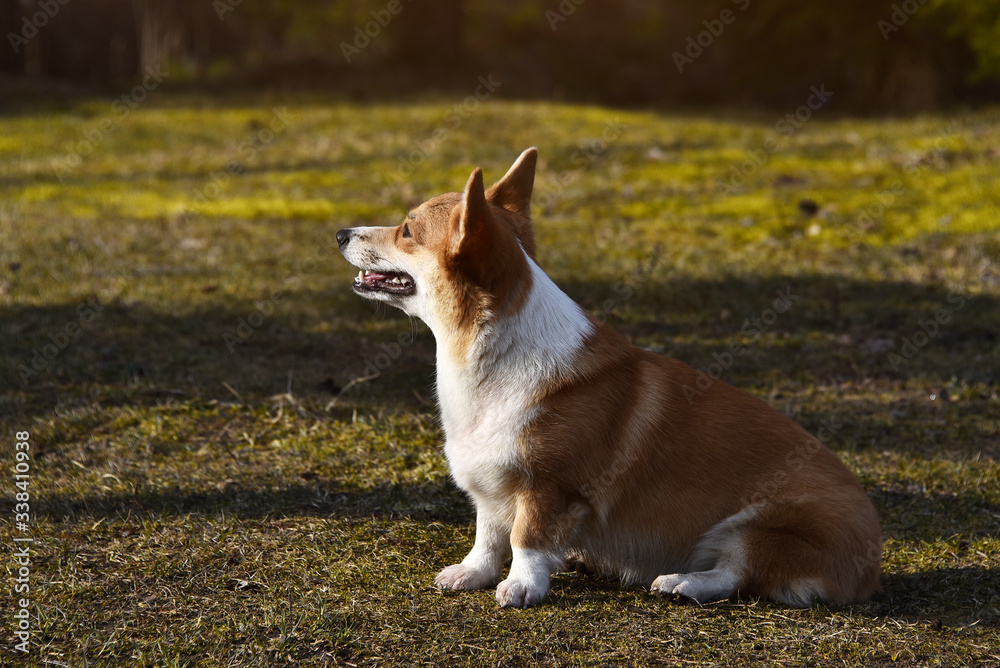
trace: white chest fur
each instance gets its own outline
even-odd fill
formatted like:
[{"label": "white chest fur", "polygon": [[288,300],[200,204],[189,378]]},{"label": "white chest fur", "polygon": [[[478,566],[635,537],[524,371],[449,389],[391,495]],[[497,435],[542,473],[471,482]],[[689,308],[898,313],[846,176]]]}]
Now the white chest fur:
[{"label": "white chest fur", "polygon": [[447,348],[447,335],[438,337],[437,390],[446,440],[445,450],[455,482],[475,497],[477,502],[504,503],[504,482],[509,474],[521,468],[521,434],[538,410],[535,401],[541,388],[572,366],[578,351],[594,328],[581,309],[549,279],[535,263],[529,259],[532,275],[531,289],[520,311],[513,316],[492,318],[475,339],[465,364],[456,364]]},{"label": "white chest fur", "polygon": [[521,456],[519,437],[536,410],[531,405],[532,394],[526,384],[515,381],[505,388],[500,382],[484,386],[471,381],[462,372],[450,369],[446,363],[438,372],[438,392],[445,435],[445,451],[452,475],[458,485],[481,502],[491,501],[494,506],[503,502],[504,481],[510,473],[519,469]]}]

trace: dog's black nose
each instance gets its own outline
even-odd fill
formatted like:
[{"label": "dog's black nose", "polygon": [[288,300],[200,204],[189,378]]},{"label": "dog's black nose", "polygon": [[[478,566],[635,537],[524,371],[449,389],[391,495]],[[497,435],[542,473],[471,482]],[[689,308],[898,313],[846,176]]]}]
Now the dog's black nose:
[{"label": "dog's black nose", "polygon": [[351,233],[351,229],[342,229],[337,232],[336,237],[337,242],[339,247],[342,248],[350,241]]}]

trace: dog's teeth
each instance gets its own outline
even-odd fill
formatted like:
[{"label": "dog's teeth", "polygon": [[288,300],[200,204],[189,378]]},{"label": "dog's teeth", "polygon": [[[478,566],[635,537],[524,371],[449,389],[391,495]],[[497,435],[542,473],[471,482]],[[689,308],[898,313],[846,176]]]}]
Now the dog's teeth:
[{"label": "dog's teeth", "polygon": [[359,282],[363,282],[364,280],[364,276],[365,272],[363,270],[359,270],[359,273],[357,277],[357,281]]}]

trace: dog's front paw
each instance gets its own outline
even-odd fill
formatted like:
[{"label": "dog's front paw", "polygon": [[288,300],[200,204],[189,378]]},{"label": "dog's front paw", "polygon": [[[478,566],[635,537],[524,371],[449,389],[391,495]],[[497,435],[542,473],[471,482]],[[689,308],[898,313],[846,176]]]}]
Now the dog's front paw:
[{"label": "dog's front paw", "polygon": [[490,588],[495,585],[499,578],[491,573],[487,573],[467,565],[459,563],[445,568],[435,577],[435,585],[441,589],[472,590]]},{"label": "dog's front paw", "polygon": [[514,577],[510,577],[497,585],[496,598],[502,607],[515,607],[526,608],[536,604],[542,600],[547,593],[547,586],[518,579]]}]

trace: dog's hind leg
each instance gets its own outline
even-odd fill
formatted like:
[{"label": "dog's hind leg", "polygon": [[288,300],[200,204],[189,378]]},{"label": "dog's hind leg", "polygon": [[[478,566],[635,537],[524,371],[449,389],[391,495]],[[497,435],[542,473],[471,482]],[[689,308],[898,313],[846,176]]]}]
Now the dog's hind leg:
[{"label": "dog's hind leg", "polygon": [[[823,507],[808,501],[756,504],[719,523],[707,532],[698,543],[692,561],[693,573],[662,575],[652,583],[652,591],[688,597],[704,604],[737,594],[766,597],[794,607],[807,607],[816,599],[839,603],[865,599],[878,590],[878,555],[881,543],[876,524],[866,523],[863,517],[852,516],[848,510]],[[866,550],[875,554],[870,558],[866,556]]]},{"label": "dog's hind leg", "polygon": [[741,543],[746,562],[745,576],[740,585],[741,591],[751,595],[764,596],[794,607],[807,607],[817,600],[838,604],[865,600],[880,590],[881,532],[876,513],[859,487],[830,495],[821,502],[807,498],[764,504],[760,511],[741,531]]},{"label": "dog's hind leg", "polygon": [[728,598],[737,590],[740,576],[734,568],[723,567],[710,570],[681,574],[662,575],[654,580],[651,587],[653,591],[670,595],[677,595],[692,599],[698,603],[708,603]]},{"label": "dog's hind leg", "polygon": [[691,572],[660,575],[651,584],[652,591],[669,595],[679,595],[703,604],[728,598],[737,592],[744,583],[747,566],[746,552],[743,539],[744,534],[758,515],[758,509],[751,506],[717,524],[702,536],[696,547],[690,563]]}]

